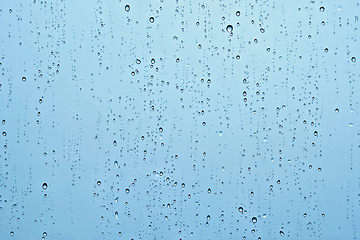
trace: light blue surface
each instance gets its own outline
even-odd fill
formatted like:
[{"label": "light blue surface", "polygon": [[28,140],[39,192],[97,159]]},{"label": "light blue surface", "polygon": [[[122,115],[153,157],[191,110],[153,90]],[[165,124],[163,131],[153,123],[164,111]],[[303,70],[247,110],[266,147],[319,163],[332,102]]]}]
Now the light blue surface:
[{"label": "light blue surface", "polygon": [[339,6],[337,1],[195,1],[173,0],[149,1],[38,1],[0,1],[0,120],[4,120],[0,126],[0,239],[286,239],[360,239],[360,118],[359,114],[360,84],[359,2],[344,0]]}]

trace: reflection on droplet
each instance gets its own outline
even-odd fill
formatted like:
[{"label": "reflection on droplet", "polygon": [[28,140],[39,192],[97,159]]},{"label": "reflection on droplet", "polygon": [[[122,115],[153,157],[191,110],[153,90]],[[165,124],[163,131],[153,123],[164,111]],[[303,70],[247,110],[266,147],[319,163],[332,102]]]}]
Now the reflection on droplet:
[{"label": "reflection on droplet", "polygon": [[228,25],[226,28],[226,31],[230,33],[233,31],[233,26],[232,25]]},{"label": "reflection on droplet", "polygon": [[47,183],[43,183],[42,187],[45,191],[46,190],[48,186]]}]

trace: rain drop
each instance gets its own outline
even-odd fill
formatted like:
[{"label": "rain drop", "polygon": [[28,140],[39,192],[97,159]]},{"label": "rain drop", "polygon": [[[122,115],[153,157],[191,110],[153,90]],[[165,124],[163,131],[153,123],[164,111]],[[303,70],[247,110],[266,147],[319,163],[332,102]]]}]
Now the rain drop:
[{"label": "rain drop", "polygon": [[252,220],[253,223],[256,223],[257,222],[257,218],[255,217],[253,217]]},{"label": "rain drop", "polygon": [[130,7],[131,6],[127,5],[126,4],[125,9],[128,13],[130,9]]},{"label": "rain drop", "polygon": [[97,181],[97,185],[100,186],[101,185],[101,181],[99,181],[101,180]]},{"label": "rain drop", "polygon": [[226,28],[226,31],[230,33],[233,31],[233,26],[232,25],[228,25]]},{"label": "rain drop", "polygon": [[236,17],[237,15],[239,18],[240,14],[240,11],[237,11],[236,13]]},{"label": "rain drop", "polygon": [[153,23],[154,21],[154,17],[150,17],[149,19],[150,23]]},{"label": "rain drop", "polygon": [[124,191],[127,193],[131,192],[130,191],[128,188]]},{"label": "rain drop", "polygon": [[318,9],[322,12],[326,11],[324,10],[326,9],[322,6]]},{"label": "rain drop", "polygon": [[356,58],[354,57],[352,57],[351,60],[354,64],[356,62]]},{"label": "rain drop", "polygon": [[22,77],[22,81],[25,82],[26,81],[26,77]]},{"label": "rain drop", "polygon": [[238,210],[240,213],[243,213],[243,207],[239,207]]},{"label": "rain drop", "polygon": [[48,186],[47,183],[43,183],[42,187],[45,191],[46,190]]}]

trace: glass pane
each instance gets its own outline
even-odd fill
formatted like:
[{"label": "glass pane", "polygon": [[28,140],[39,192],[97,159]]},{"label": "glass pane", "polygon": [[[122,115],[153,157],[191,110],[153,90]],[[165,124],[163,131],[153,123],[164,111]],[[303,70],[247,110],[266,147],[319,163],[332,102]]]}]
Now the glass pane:
[{"label": "glass pane", "polygon": [[360,124],[359,109],[360,91],[359,3],[355,1],[196,1],[174,0],[138,1],[105,1],[34,0],[30,1],[1,1],[0,6],[0,122],[0,222],[0,239],[286,239],[358,239],[360,222]]}]

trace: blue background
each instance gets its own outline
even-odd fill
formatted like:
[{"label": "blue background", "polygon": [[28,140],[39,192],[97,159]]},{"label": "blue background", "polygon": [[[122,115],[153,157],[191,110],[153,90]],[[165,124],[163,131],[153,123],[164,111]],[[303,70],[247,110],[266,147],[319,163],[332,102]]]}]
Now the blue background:
[{"label": "blue background", "polygon": [[0,2],[0,121],[1,142],[0,163],[0,239],[285,239],[360,239],[360,119],[359,115],[360,85],[360,49],[358,28],[359,2],[344,0],[339,6],[337,1],[195,1],[173,0],[147,1],[72,1],[66,0],[4,1]]}]

